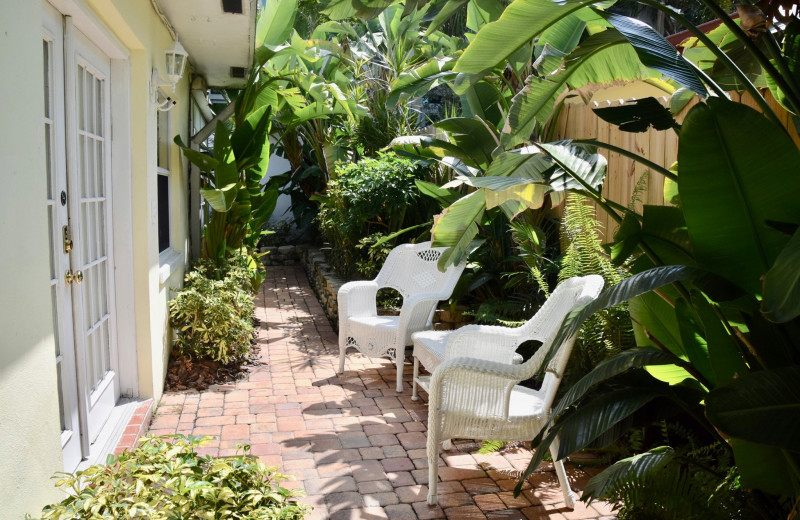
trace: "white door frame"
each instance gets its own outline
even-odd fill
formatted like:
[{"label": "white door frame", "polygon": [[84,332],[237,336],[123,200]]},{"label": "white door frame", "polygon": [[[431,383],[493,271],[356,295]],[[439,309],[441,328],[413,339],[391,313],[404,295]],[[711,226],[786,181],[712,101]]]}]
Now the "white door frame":
[{"label": "white door frame", "polygon": [[115,300],[117,316],[116,339],[119,366],[115,367],[119,376],[120,391],[122,396],[135,397],[139,395],[139,372],[137,350],[136,319],[134,294],[132,182],[130,53],[124,45],[86,4],[84,0],[46,0],[65,16],[70,16],[73,26],[107,54],[111,60],[111,81],[114,86],[111,93],[111,197],[114,201],[112,212]]},{"label": "white door frame", "polygon": [[[116,326],[110,327],[111,343],[116,344],[115,353],[111,355],[112,368],[118,375],[118,383],[121,394],[127,396],[135,396],[139,394],[134,304],[132,242],[132,207],[130,105],[130,63],[128,51],[99,20],[82,0],[48,0],[57,11],[68,19],[67,30],[79,30],[89,42],[100,48],[110,59],[110,70],[107,79],[113,86],[109,94],[110,109],[106,134],[110,140],[110,149],[105,163],[108,170],[108,196],[115,202],[107,208],[113,227],[106,228],[106,234],[114,237],[108,244],[113,265],[109,265],[111,289],[109,307],[114,310]],[[75,68],[74,53],[66,49],[64,67]],[[45,16],[52,12],[47,0],[43,0]],[[84,456],[88,455],[88,439],[82,441]],[[53,239],[60,245],[61,236],[56,234]],[[68,42],[73,39],[66,33],[63,41]],[[73,464],[68,459],[65,451],[65,465]],[[86,432],[85,412],[81,418]],[[66,89],[75,88],[67,80]],[[59,322],[71,317],[60,316]],[[75,468],[64,467],[70,471]]]}]

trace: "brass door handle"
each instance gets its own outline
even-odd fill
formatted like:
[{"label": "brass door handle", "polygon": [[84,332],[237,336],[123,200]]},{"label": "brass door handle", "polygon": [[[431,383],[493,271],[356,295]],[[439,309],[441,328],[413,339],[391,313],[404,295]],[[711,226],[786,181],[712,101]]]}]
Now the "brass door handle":
[{"label": "brass door handle", "polygon": [[80,284],[83,280],[83,275],[82,271],[78,270],[73,273],[69,268],[66,272],[64,277],[66,285],[70,285],[73,283]]}]

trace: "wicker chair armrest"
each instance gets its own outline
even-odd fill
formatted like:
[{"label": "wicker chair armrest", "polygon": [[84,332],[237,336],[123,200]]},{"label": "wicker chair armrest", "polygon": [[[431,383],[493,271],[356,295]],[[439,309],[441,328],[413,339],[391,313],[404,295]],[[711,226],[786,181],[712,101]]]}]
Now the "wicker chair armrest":
[{"label": "wicker chair armrest", "polygon": [[369,316],[373,316],[377,314],[376,305],[376,296],[379,286],[375,281],[355,281],[346,283],[340,287],[337,296],[337,300],[340,317]]},{"label": "wicker chair armrest", "polygon": [[430,381],[430,402],[437,411],[443,408],[453,411],[457,410],[466,411],[481,416],[508,417],[510,395],[514,386],[520,382],[524,370],[520,365],[516,365],[466,357],[457,357],[445,361],[435,369]]},{"label": "wicker chair armrest", "polygon": [[501,363],[520,363],[521,357],[514,351],[522,341],[520,329],[497,326],[474,325],[467,325],[449,335],[446,346],[444,359],[446,360],[458,357],[466,357]]}]

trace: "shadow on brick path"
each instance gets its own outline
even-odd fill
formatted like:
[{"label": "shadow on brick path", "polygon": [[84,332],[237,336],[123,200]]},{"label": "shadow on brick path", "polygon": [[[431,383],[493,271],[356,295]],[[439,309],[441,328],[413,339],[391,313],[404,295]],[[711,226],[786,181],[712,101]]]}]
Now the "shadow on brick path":
[{"label": "shadow on brick path", "polygon": [[[267,278],[257,297],[258,337],[262,365],[254,368],[247,381],[199,393],[164,393],[149,432],[156,435],[176,433],[213,436],[218,439],[201,449],[205,453],[221,456],[235,455],[237,444],[248,443],[254,456],[296,478],[282,485],[306,490],[304,501],[315,507],[310,519],[431,519],[435,518],[480,519],[599,519],[616,518],[607,503],[595,502],[588,506],[579,502],[574,510],[566,509],[551,465],[546,463],[526,481],[523,493],[515,498],[512,491],[520,471],[526,467],[532,453],[520,443],[489,455],[477,455],[478,442],[456,441],[453,449],[440,455],[439,506],[427,506],[427,459],[424,451],[427,416],[424,391],[419,402],[410,401],[410,363],[406,363],[406,388],[403,393],[394,392],[394,365],[387,359],[373,359],[350,353],[344,375],[334,373],[338,357],[337,337],[309,286],[304,270],[296,266],[269,266]],[[581,490],[590,477],[585,470],[567,465],[574,490]]]}]

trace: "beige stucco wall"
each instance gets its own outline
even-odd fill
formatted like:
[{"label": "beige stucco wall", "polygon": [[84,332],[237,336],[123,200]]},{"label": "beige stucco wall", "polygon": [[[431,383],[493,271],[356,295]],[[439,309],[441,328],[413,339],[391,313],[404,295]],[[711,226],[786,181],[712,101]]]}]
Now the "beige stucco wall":
[{"label": "beige stucco wall", "polygon": [[0,0],[0,99],[4,99],[0,128],[0,221],[0,269],[4,274],[0,293],[0,433],[0,518],[22,518],[25,512],[34,512],[31,507],[59,498],[48,477],[61,469],[60,431],[49,282],[49,270],[44,151],[42,64],[42,15],[39,1]]},{"label": "beige stucco wall", "polygon": [[[57,380],[55,367],[49,271],[43,119],[42,8],[38,0],[0,0],[0,96],[4,101],[0,127],[0,179],[4,187],[0,192],[0,268],[4,274],[0,298],[0,483],[0,518],[22,518],[26,512],[38,516],[42,506],[61,498],[50,477],[62,469]],[[179,286],[184,273],[181,261],[170,277],[161,284],[158,245],[158,231],[152,203],[157,200],[156,169],[156,114],[148,93],[152,67],[163,60],[163,51],[173,42],[148,1],[112,0],[86,0],[84,4],[107,26],[103,29],[121,42],[129,54],[130,104],[129,116],[130,164],[129,222],[123,223],[131,232],[133,276],[133,324],[138,395],[160,397],[170,343],[166,310],[170,286]],[[182,253],[188,250],[187,237],[186,166],[176,146],[171,147],[172,226],[173,246]],[[172,135],[179,133],[188,142],[189,69],[175,91],[178,104],[172,111]]]}]

